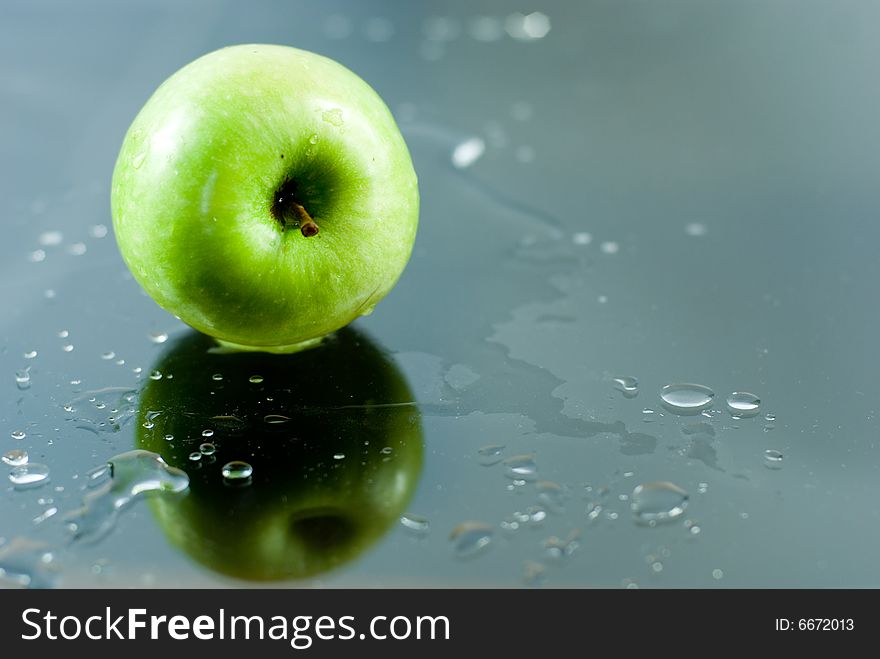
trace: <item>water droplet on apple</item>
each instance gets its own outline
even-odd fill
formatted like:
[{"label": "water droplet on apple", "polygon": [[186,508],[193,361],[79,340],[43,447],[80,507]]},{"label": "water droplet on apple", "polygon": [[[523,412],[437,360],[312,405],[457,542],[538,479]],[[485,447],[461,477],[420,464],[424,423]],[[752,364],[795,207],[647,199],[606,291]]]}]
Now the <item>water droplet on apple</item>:
[{"label": "water droplet on apple", "polygon": [[209,456],[213,455],[216,451],[216,448],[214,444],[207,442],[200,444],[199,450],[202,455]]},{"label": "water droplet on apple", "polygon": [[318,142],[318,135],[316,134],[312,134],[309,139],[309,143],[315,146]]},{"label": "water droplet on apple", "polygon": [[336,453],[332,456],[334,460],[341,460],[345,459],[345,454],[343,453]]},{"label": "water droplet on apple", "polygon": [[163,376],[161,372],[157,370],[155,370],[151,372],[149,376],[151,380],[161,380]]},{"label": "water droplet on apple", "polygon": [[29,458],[27,452],[23,449],[12,449],[3,454],[2,459],[3,463],[10,466],[17,467],[26,464]]},{"label": "water droplet on apple", "polygon": [[211,429],[206,429],[201,432],[202,436],[208,438],[208,437],[212,437],[214,435],[214,431]]},{"label": "water droplet on apple", "polygon": [[217,373],[212,375],[212,380],[217,381],[222,381],[223,379],[223,375],[219,373]]},{"label": "water droplet on apple", "polygon": [[145,160],[146,154],[145,152],[141,152],[137,154],[132,158],[132,165],[135,169],[139,169]]},{"label": "water droplet on apple", "polygon": [[190,453],[188,457],[190,461],[191,461],[195,462],[200,460],[202,455],[200,452],[196,451]]},{"label": "water droplet on apple", "polygon": [[275,414],[269,414],[263,417],[264,422],[268,424],[273,425],[283,424],[291,421],[291,418],[283,415]]},{"label": "water droplet on apple", "polygon": [[[337,127],[343,126],[344,122],[341,109],[338,108],[322,111],[322,120],[325,122]],[[317,140],[316,138],[312,144],[316,144]]]},{"label": "water droplet on apple", "polygon": [[251,477],[253,472],[253,468],[249,463],[241,461],[231,461],[223,466],[221,472],[224,479],[228,481],[238,482],[245,481]]},{"label": "water droplet on apple", "polygon": [[263,376],[259,375],[252,375],[249,379],[250,384],[251,383],[258,384],[263,382],[264,380]]},{"label": "water droplet on apple", "polygon": [[116,357],[115,352],[109,351],[102,354],[101,357],[104,360],[111,360]]},{"label": "water droplet on apple", "polygon": [[36,357],[38,353],[37,352],[36,350],[32,350],[24,353],[23,354],[24,358],[28,359],[32,359]]}]

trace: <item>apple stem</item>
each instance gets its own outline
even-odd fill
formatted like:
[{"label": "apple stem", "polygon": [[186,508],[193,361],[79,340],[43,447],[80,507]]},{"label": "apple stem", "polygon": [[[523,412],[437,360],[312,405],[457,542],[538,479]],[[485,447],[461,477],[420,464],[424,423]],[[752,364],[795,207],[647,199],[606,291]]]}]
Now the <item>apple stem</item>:
[{"label": "apple stem", "polygon": [[298,216],[300,221],[300,228],[301,234],[305,237],[311,237],[319,233],[319,227],[308,213],[303,206],[295,202],[291,201],[291,206]]}]

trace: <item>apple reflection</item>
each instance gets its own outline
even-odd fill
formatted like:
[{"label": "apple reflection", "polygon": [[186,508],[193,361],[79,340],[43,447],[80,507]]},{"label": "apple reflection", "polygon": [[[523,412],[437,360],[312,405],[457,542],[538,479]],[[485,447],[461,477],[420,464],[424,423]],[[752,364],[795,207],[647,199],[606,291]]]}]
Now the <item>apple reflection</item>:
[{"label": "apple reflection", "polygon": [[[382,536],[407,506],[422,469],[423,441],[420,417],[410,387],[394,363],[363,333],[347,327],[321,346],[292,356],[257,353],[218,354],[214,340],[194,332],[179,339],[163,353],[141,395],[137,440],[138,446],[161,454],[169,464],[184,469],[191,478],[186,496],[152,499],[151,506],[169,540],[203,565],[230,577],[261,581],[303,578],[324,572],[354,559]],[[222,466],[231,461],[245,461],[254,468],[250,480],[236,486],[222,476]]]}]

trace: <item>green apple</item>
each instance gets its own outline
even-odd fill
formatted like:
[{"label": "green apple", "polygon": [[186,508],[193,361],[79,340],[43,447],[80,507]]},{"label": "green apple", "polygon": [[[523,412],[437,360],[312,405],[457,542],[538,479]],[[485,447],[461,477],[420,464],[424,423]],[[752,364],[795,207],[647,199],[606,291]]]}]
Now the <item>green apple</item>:
[{"label": "green apple", "polygon": [[[154,366],[164,377],[148,382],[140,397],[137,446],[160,454],[170,465],[186,470],[191,480],[185,496],[153,499],[150,504],[168,539],[200,563],[226,576],[263,581],[309,577],[349,562],[378,540],[406,509],[420,475],[423,451],[420,415],[407,382],[392,361],[364,335],[347,327],[314,349],[291,355],[252,353],[217,354],[209,337],[192,332],[172,344]],[[223,478],[222,467],[230,461],[245,461],[254,469],[249,481],[237,486]],[[215,453],[192,460],[206,441],[212,443]]]},{"label": "green apple", "polygon": [[111,204],[116,237],[122,254],[134,277],[158,304],[198,330],[236,347],[284,352],[309,345],[371,310],[395,285],[410,256],[418,222],[418,186],[408,149],[390,112],[374,90],[350,70],[318,54],[278,45],[239,45],[209,53],[176,72],[159,87],[134,120],[125,137],[113,174]]}]

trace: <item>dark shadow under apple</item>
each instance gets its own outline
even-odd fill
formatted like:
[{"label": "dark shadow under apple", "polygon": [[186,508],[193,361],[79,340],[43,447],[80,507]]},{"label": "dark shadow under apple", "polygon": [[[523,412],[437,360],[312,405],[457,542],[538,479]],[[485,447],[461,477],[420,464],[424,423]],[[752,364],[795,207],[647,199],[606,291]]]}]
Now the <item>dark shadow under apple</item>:
[{"label": "dark shadow under apple", "polygon": [[[154,367],[163,377],[149,381],[141,394],[137,446],[159,453],[170,464],[185,470],[190,476],[189,491],[183,496],[152,499],[150,505],[169,540],[203,565],[225,575],[248,580],[267,581],[310,577],[349,562],[378,540],[399,517],[410,500],[422,468],[423,442],[420,415],[409,386],[395,364],[365,334],[347,327],[319,347],[292,355],[253,353],[217,354],[214,340],[192,331],[168,347]],[[245,461],[254,468],[251,478],[237,486],[223,477],[222,467],[230,461]],[[198,460],[191,459],[205,442],[215,447],[206,446]]]}]

